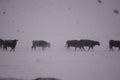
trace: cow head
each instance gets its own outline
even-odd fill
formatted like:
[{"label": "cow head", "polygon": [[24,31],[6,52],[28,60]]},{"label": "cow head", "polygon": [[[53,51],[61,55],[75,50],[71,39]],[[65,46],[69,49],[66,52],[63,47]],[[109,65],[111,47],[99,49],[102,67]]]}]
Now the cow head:
[{"label": "cow head", "polygon": [[96,42],[97,43],[95,44],[100,46],[100,44],[97,40]]},{"label": "cow head", "polygon": [[4,40],[0,39],[0,43],[3,43],[3,41]]},{"label": "cow head", "polygon": [[47,45],[50,49],[50,43],[49,43]]},{"label": "cow head", "polygon": [[13,40],[16,42],[19,40],[15,39]]},{"label": "cow head", "polygon": [[2,38],[1,40],[0,38],[0,48],[2,48],[3,42]]}]

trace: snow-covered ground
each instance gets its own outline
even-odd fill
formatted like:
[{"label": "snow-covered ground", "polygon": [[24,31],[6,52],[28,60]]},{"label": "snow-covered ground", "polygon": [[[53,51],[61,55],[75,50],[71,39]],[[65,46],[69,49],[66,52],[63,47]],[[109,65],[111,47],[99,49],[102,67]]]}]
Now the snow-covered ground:
[{"label": "snow-covered ground", "polygon": [[95,48],[95,51],[80,51],[79,49],[76,51],[75,52],[73,48],[69,49],[66,49],[63,45],[63,47],[55,47],[49,48],[44,51],[43,51],[39,48],[36,49],[38,50],[32,51],[30,48],[26,47],[17,47],[15,52],[4,51],[0,50],[0,78],[9,77],[27,79],[34,79],[38,77],[52,77],[57,78],[63,80],[120,80],[120,57],[120,52],[116,50],[112,52],[106,49],[107,50],[99,50]]},{"label": "snow-covered ground", "polygon": [[[114,40],[120,40],[120,0],[100,0],[103,2],[99,3],[98,0],[0,0],[0,39],[6,40],[7,39],[9,40],[18,39],[18,43],[15,52],[4,51],[0,50],[0,78],[5,78],[9,77],[21,79],[34,79],[40,77],[52,77],[57,78],[63,80],[120,80],[120,52],[116,49],[113,51],[109,51],[108,46],[109,40],[113,39]],[[68,49],[65,48],[65,44],[66,40],[73,40],[75,39],[79,40],[82,39],[89,39],[99,41],[101,45],[100,46],[96,46],[94,51],[81,51],[79,50],[75,51],[74,48]],[[32,40],[43,40],[47,41],[51,43],[51,48],[49,48],[44,51],[38,48],[35,52],[30,49]],[[114,13],[114,10],[118,10],[118,13]]]}]

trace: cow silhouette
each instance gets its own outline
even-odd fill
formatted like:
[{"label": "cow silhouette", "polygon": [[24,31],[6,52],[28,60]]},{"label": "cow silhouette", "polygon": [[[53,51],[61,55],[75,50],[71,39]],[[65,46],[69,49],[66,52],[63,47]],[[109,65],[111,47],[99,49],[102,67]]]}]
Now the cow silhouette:
[{"label": "cow silhouette", "polygon": [[9,47],[12,49],[9,51],[15,51],[16,45],[18,40],[16,39],[12,40],[4,40],[3,43],[3,50],[7,50],[8,46]]},{"label": "cow silhouette", "polygon": [[81,39],[80,42],[82,49],[86,50],[85,49],[84,47],[88,47],[88,52],[91,48],[94,52],[94,48],[96,45],[100,46],[100,45],[99,41],[90,40],[86,39]]},{"label": "cow silhouette", "polygon": [[32,47],[31,48],[35,50],[37,46],[38,47],[41,47],[42,49],[43,50],[48,47],[50,48],[50,43],[46,41],[42,40],[33,40],[32,43]]},{"label": "cow silhouette", "polygon": [[77,48],[81,49],[82,46],[79,40],[67,40],[66,42],[66,46],[67,48],[74,47],[75,48],[75,52]]},{"label": "cow silhouette", "polygon": [[118,40],[109,40],[109,49],[113,51],[113,47],[118,47],[119,51],[120,49],[120,41]]},{"label": "cow silhouette", "polygon": [[0,49],[2,49],[3,45],[3,41],[4,40],[0,39]]}]

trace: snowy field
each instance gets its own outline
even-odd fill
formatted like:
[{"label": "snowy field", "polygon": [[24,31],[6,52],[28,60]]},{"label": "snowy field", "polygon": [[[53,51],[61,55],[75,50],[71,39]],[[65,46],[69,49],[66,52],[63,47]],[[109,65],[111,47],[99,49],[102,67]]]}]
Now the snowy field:
[{"label": "snowy field", "polygon": [[[109,43],[109,40],[120,40],[120,0],[0,0],[0,39],[9,40],[18,39],[18,43],[16,47],[16,52],[4,51],[0,50],[0,78],[9,78],[9,77],[13,78],[29,80],[34,79],[40,77],[50,77],[57,78],[61,80],[120,80],[120,52],[116,48],[114,51],[110,51],[108,47]],[[81,39],[88,39],[98,41],[100,42],[100,46],[95,46],[94,51],[80,51],[78,48],[76,52],[74,48],[68,49],[65,48],[65,44],[66,40],[79,40]],[[48,48],[44,51],[38,48],[34,51],[31,50],[32,40],[43,40],[47,41],[51,43],[51,48]],[[11,79],[6,79],[9,80]]]},{"label": "snowy field", "polygon": [[112,52],[106,49],[107,50],[101,50],[95,49],[95,51],[80,51],[79,48],[76,52],[72,47],[71,49],[67,49],[63,47],[59,47],[55,48],[56,47],[49,48],[44,51],[43,51],[39,48],[38,47],[36,51],[33,51],[29,48],[21,48],[19,47],[18,49],[17,47],[15,52],[3,51],[1,49],[0,54],[0,78],[9,77],[27,79],[34,79],[40,77],[52,77],[57,78],[63,80],[120,80],[120,52],[116,50]]}]

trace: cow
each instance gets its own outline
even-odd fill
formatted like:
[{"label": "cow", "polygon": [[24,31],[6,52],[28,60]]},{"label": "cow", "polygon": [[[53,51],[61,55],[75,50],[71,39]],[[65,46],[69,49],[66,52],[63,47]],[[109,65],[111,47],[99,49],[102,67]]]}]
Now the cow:
[{"label": "cow", "polygon": [[81,49],[81,44],[79,40],[67,40],[66,42],[66,46],[67,48],[74,47],[75,48],[75,52],[77,48]]},{"label": "cow", "polygon": [[59,80],[61,79],[53,78],[47,78],[39,77],[41,78],[32,79],[35,80]]},{"label": "cow", "polygon": [[98,45],[99,47],[100,45],[101,44],[97,41],[85,39],[81,39],[80,42],[82,49],[86,50],[85,49],[84,47],[88,47],[88,52],[91,48],[94,52],[94,46]]},{"label": "cow", "polygon": [[96,0],[99,2],[97,3],[102,3],[102,1],[100,0]]},{"label": "cow", "polygon": [[32,47],[30,48],[35,49],[37,48],[35,47],[41,47],[42,49],[43,50],[48,47],[50,48],[50,43],[43,40],[33,40],[32,43]]},{"label": "cow", "polygon": [[3,50],[7,50],[8,46],[9,47],[12,49],[9,51],[15,51],[15,50],[17,43],[18,40],[16,39],[12,40],[4,40],[3,43]]},{"label": "cow", "polygon": [[110,50],[114,51],[113,50],[113,47],[118,47],[120,51],[120,41],[118,40],[109,40],[109,46]]},{"label": "cow", "polygon": [[0,49],[2,49],[3,45],[3,41],[4,40],[0,39]]}]

